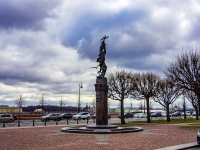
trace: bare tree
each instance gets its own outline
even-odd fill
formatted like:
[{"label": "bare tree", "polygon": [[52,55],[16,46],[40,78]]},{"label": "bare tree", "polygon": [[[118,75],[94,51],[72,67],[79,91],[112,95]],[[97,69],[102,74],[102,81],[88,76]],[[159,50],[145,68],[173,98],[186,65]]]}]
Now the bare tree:
[{"label": "bare tree", "polygon": [[19,120],[20,118],[21,108],[22,108],[24,104],[25,106],[26,101],[23,96],[22,94],[20,95],[19,95],[16,101],[15,102],[15,103],[19,109]]},{"label": "bare tree", "polygon": [[63,98],[62,96],[59,102],[59,106],[60,106],[61,113],[63,113],[63,108],[65,104],[64,100],[63,102]]},{"label": "bare tree", "polygon": [[200,65],[199,52],[198,50],[194,51],[193,49],[189,49],[188,51],[184,52],[179,56],[177,56],[175,61],[172,62],[168,65],[165,73],[168,78],[174,82],[178,86],[182,88],[180,89],[184,89],[188,91],[193,91],[196,95],[198,99],[198,104],[200,104],[200,76],[198,73],[199,70],[200,72],[199,63]]},{"label": "bare tree", "polygon": [[132,81],[132,83],[134,87],[134,89],[131,94],[134,98],[139,100],[146,99],[147,115],[147,123],[151,123],[150,114],[150,98],[154,96],[157,89],[157,85],[159,81],[160,77],[158,75],[154,74],[151,72],[148,72],[144,73],[137,73],[133,74]]},{"label": "bare tree", "polygon": [[167,114],[167,122],[170,122],[169,110],[170,104],[173,104],[177,98],[181,95],[181,93],[178,87],[176,87],[174,83],[166,79],[161,79],[163,80],[160,80],[158,85],[157,88],[156,93],[153,97],[154,101],[158,102],[160,104],[164,107],[166,108]]},{"label": "bare tree", "polygon": [[196,120],[199,120],[199,116],[198,113],[199,115],[198,107],[199,107],[198,103],[198,99],[196,95],[193,91],[186,91],[186,94],[185,95],[189,102],[191,102],[191,103],[194,108],[196,112]]},{"label": "bare tree", "polygon": [[43,94],[42,95],[40,101],[39,99],[39,104],[41,107],[42,111],[42,115],[43,115],[44,109],[45,103],[46,105],[45,100]]},{"label": "bare tree", "polygon": [[108,85],[109,83],[108,97],[114,100],[116,100],[120,101],[121,117],[121,124],[125,124],[124,115],[124,99],[128,98],[130,93],[132,90],[131,78],[132,74],[131,72],[127,72],[124,70],[120,71],[115,72],[115,74],[112,73],[108,75]]}]

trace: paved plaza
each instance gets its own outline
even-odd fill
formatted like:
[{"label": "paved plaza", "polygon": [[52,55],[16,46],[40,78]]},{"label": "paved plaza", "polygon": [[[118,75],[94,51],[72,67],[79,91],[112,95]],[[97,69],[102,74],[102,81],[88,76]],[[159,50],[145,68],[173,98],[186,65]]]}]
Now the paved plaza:
[{"label": "paved plaza", "polygon": [[196,137],[197,131],[193,130],[180,129],[178,125],[145,124],[138,127],[143,127],[144,131],[134,133],[116,134],[81,134],[65,133],[60,131],[61,127],[62,128],[66,126],[48,126],[44,127],[8,128],[0,128],[0,149],[3,150],[56,150],[151,150],[163,148],[171,146],[196,142]]}]

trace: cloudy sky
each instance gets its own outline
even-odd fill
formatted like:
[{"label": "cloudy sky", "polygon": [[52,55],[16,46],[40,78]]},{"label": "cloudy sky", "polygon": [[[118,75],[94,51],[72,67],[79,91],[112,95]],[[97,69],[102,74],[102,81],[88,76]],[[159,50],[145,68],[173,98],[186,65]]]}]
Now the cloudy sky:
[{"label": "cloudy sky", "polygon": [[[47,104],[55,104],[57,105],[62,96],[66,104],[76,106],[78,99],[79,83],[83,83],[83,89],[81,89],[81,101],[82,106],[93,101],[95,97],[94,85],[98,70],[90,68],[99,64],[96,61],[100,44],[100,39],[105,35],[110,35],[106,42],[107,47],[106,62],[108,68],[107,73],[122,69],[129,69],[135,71],[152,71],[162,76],[166,65],[182,52],[182,50],[188,47],[199,47],[200,39],[200,0],[189,0],[185,1],[181,0],[133,0],[103,0],[99,1],[95,0],[19,0],[0,0],[0,104],[16,105],[13,103],[21,93],[27,101],[27,105],[37,104],[43,93]],[[125,106],[130,105],[131,100],[136,107],[138,103],[131,99],[125,101]],[[113,106],[118,105],[118,102],[110,102]]]}]

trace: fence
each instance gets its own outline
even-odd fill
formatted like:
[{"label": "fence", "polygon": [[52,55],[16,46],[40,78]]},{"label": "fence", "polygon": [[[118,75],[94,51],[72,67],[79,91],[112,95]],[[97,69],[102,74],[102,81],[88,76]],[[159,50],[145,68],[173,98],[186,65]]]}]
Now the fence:
[{"label": "fence", "polygon": [[64,119],[66,120],[62,120],[58,121],[59,120],[53,121],[49,121],[43,120],[45,121],[37,120],[18,120],[11,123],[4,122],[0,123],[0,127],[4,127],[2,128],[9,127],[19,127],[24,126],[22,127],[27,126],[40,126],[45,125],[43,126],[52,125],[57,125],[72,124],[81,124],[79,123],[84,124],[95,123],[95,119],[91,119],[79,120],[80,119],[75,120],[69,119]]}]

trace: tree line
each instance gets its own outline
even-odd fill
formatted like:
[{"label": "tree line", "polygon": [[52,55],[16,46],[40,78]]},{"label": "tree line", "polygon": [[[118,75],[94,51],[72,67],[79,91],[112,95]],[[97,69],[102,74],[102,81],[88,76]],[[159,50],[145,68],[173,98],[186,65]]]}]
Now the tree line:
[{"label": "tree line", "polygon": [[[23,106],[22,108],[24,112],[34,113],[34,110],[38,109],[42,109],[43,110],[46,112],[51,113],[73,113],[77,112],[78,108],[79,107],[71,106],[64,106],[62,107],[58,105],[59,106],[53,105],[46,105],[42,108],[44,109],[41,108],[41,105],[31,105],[27,106]],[[90,108],[90,106],[85,105],[87,106],[81,108],[81,111],[88,111]],[[42,111],[41,113],[43,113]]]},{"label": "tree line", "polygon": [[167,121],[170,122],[169,106],[175,102],[180,95],[184,95],[192,104],[196,112],[196,119],[199,120],[200,104],[200,60],[199,56],[200,52],[198,49],[194,50],[192,48],[188,48],[184,53],[184,51],[179,55],[175,58],[176,59],[168,64],[165,69],[164,74],[162,77],[150,71],[144,72],[134,72],[123,70],[108,74],[108,82],[109,86],[108,97],[113,100],[117,100],[120,101],[121,117],[121,123],[125,125],[124,114],[124,100],[127,98],[133,98],[139,100],[146,99],[147,115],[147,123],[151,123],[150,114],[150,98],[157,102],[165,108],[167,112]]}]

